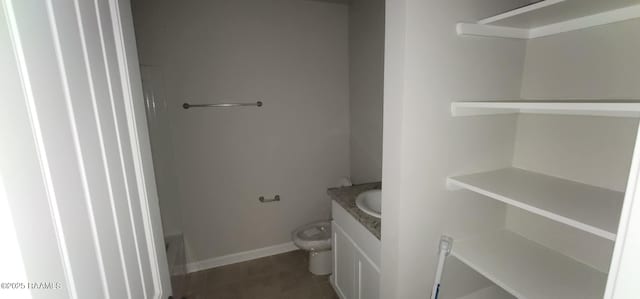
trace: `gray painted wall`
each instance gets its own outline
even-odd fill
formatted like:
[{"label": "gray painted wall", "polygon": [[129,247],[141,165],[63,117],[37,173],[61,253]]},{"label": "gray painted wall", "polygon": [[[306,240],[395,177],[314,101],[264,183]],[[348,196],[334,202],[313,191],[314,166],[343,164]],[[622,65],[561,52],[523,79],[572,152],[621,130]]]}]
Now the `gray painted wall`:
[{"label": "gray painted wall", "polygon": [[[190,262],[201,261],[233,253],[289,242],[291,231],[304,223],[330,217],[330,204],[325,188],[336,185],[340,177],[349,175],[349,158],[347,5],[333,3],[293,0],[216,0],[154,1],[141,0],[135,2],[136,29],[142,63],[161,66],[166,84],[165,88],[173,129],[170,133],[175,149],[181,219]],[[202,103],[255,101],[259,99],[265,102],[263,108],[203,109],[184,110],[179,106],[184,102]],[[257,200],[260,195],[270,198],[277,194],[283,198],[279,203],[263,204]]]},{"label": "gray painted wall", "polygon": [[350,143],[351,178],[356,183],[380,181],[382,174],[383,89],[384,85],[384,28],[385,0],[351,0],[349,8],[349,68],[350,126],[351,130]]}]

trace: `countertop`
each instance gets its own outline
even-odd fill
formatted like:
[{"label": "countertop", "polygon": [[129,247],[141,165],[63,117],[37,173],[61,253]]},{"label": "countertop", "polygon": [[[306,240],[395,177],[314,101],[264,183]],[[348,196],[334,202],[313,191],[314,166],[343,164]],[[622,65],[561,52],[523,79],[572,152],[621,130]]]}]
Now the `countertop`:
[{"label": "countertop", "polygon": [[381,185],[380,181],[375,183],[368,183],[356,185],[348,187],[330,188],[326,191],[330,197],[339,204],[368,230],[379,240],[381,237],[381,219],[376,218],[369,215],[360,210],[356,205],[355,201],[358,194],[362,193],[362,192],[374,189],[380,189]]}]

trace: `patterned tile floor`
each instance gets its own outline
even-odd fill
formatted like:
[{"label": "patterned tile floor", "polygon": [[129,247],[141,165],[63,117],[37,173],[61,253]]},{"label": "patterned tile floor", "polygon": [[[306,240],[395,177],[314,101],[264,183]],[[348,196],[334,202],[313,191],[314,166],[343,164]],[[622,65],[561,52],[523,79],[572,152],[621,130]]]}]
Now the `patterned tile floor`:
[{"label": "patterned tile floor", "polygon": [[291,252],[240,263],[197,272],[189,274],[187,278],[187,299],[194,299],[310,299],[338,299],[328,280],[329,276],[318,276],[311,274],[308,270],[308,252],[299,250]]}]

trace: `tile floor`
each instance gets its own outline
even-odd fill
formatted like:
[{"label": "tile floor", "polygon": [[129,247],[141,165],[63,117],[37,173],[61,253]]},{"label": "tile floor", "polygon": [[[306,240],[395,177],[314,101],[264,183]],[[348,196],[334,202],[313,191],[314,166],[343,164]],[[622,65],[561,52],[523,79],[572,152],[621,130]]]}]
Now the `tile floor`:
[{"label": "tile floor", "polygon": [[290,299],[338,299],[328,280],[329,276],[315,276],[308,271],[308,252],[299,250],[291,252],[240,263],[188,274],[187,291],[187,299]]}]

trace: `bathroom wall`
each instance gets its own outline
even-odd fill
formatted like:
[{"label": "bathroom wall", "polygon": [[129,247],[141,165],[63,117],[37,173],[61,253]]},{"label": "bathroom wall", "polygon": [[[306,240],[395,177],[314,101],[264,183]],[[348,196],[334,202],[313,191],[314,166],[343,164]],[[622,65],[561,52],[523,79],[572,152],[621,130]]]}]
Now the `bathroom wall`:
[{"label": "bathroom wall", "polygon": [[361,183],[381,180],[382,170],[383,93],[384,80],[384,28],[385,0],[351,0],[349,6],[349,82],[350,104],[350,147],[351,177],[354,183]]},{"label": "bathroom wall", "polygon": [[[628,37],[640,35],[640,20],[636,19],[535,39],[528,41],[521,95],[526,98],[577,98],[606,99],[640,99],[640,86],[637,81],[640,76],[640,40]],[[621,191],[625,190],[639,120],[632,118],[536,115],[519,115],[517,137],[515,143],[514,166],[615,190]],[[608,271],[613,246],[612,242],[514,208],[508,208],[506,226],[525,236],[603,271]]]},{"label": "bathroom wall", "polygon": [[[203,262],[196,267],[205,267],[225,255],[281,244],[288,249],[291,230],[305,223],[330,218],[330,203],[326,193],[326,187],[335,186],[341,176],[349,176],[348,65],[347,6],[343,4],[300,0],[198,0],[170,1],[135,0],[134,7],[136,30],[142,64],[157,65],[162,69],[172,125],[171,136],[174,145],[182,223],[188,254],[188,262]],[[226,109],[205,108],[184,110],[180,107],[182,103],[250,102],[258,100],[265,102],[263,107],[230,108]],[[271,198],[278,193],[283,200],[273,203],[259,203],[258,196]]]},{"label": "bathroom wall", "polygon": [[[485,199],[466,191],[453,192],[446,190],[445,181],[447,176],[461,173],[508,166],[512,163],[516,118],[512,115],[451,118],[450,103],[454,100],[492,98],[513,98],[519,96],[524,60],[526,41],[510,39],[486,38],[461,38],[455,34],[455,22],[476,20],[524,4],[511,1],[427,1],[387,0],[385,66],[383,179],[382,272],[382,298],[425,298],[430,294],[434,276],[440,235],[444,233],[460,237],[504,226],[505,206],[497,202]],[[444,286],[443,292],[462,292],[474,284],[450,284]],[[447,271],[459,270],[448,267]]]}]

